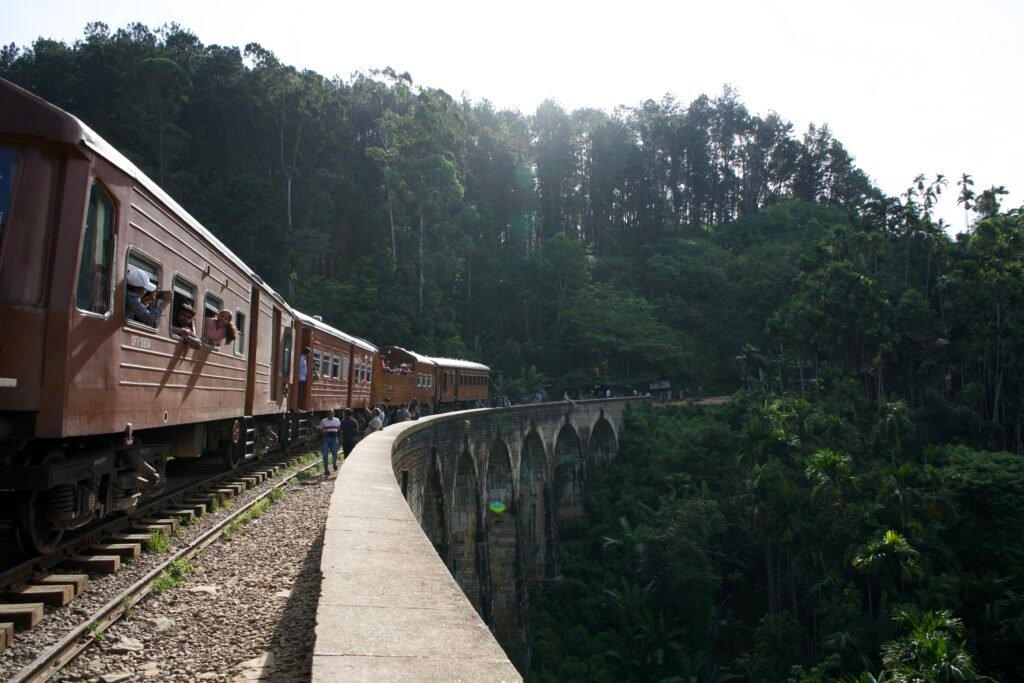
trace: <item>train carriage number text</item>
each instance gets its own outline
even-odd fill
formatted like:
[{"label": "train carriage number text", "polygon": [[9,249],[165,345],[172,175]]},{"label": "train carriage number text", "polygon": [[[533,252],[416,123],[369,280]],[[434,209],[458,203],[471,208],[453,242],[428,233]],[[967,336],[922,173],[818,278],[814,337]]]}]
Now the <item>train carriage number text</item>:
[{"label": "train carriage number text", "polygon": [[137,348],[144,349],[150,349],[152,344],[152,339],[145,337],[141,337],[137,335],[130,335],[130,345]]}]

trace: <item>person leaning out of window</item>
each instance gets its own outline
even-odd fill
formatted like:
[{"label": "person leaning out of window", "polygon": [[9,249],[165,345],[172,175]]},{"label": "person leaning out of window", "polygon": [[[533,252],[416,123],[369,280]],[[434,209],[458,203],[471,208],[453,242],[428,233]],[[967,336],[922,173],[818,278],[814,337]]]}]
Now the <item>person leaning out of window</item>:
[{"label": "person leaning out of window", "polygon": [[183,303],[178,310],[171,331],[175,334],[179,335],[186,344],[193,348],[199,348],[201,343],[197,335],[194,321],[195,311],[193,307],[187,303]]},{"label": "person leaning out of window", "polygon": [[171,291],[157,292],[157,287],[150,280],[146,273],[138,269],[133,269],[127,274],[126,318],[155,327],[166,306],[171,303]]},{"label": "person leaning out of window", "polygon": [[204,325],[204,341],[216,347],[226,344],[233,343],[237,335],[237,330],[233,323],[233,317],[230,311],[223,310],[215,316],[206,318]]}]

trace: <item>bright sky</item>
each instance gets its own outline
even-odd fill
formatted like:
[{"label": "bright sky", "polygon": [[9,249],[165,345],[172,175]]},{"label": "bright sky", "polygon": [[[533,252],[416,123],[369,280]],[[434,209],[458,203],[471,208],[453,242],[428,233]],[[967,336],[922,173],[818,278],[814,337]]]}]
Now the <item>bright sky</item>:
[{"label": "bright sky", "polygon": [[633,0],[608,4],[595,0],[525,0],[501,4],[484,0],[392,0],[386,2],[223,0],[89,0],[6,0],[0,29],[0,42],[26,46],[39,36],[74,42],[88,21],[105,21],[113,30],[136,20],[153,27],[173,21],[194,32],[204,44],[238,45],[257,41],[284,62],[334,77],[386,66],[411,73],[417,83],[530,114],[544,98],[554,98],[567,108],[592,107],[608,110],[670,93],[685,103],[704,93],[715,96],[726,82],[735,86],[750,112],[764,114],[774,109],[803,133],[808,123],[827,123],[863,169],[889,194],[899,195],[918,173],[943,173],[951,180],[938,213],[958,231],[964,224],[963,211],[955,204],[956,182],[962,172],[973,174],[976,192],[995,184],[1010,189],[1004,209],[1024,203],[1024,93],[1017,82],[1024,63],[1024,3],[1017,0],[843,0],[700,0]]}]

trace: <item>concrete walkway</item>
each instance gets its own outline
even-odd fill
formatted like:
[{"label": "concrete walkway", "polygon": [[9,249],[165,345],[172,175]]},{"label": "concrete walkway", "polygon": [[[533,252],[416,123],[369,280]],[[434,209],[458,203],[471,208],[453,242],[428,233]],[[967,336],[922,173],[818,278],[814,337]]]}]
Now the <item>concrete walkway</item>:
[{"label": "concrete walkway", "polygon": [[342,467],[330,504],[321,565],[323,580],[318,608],[312,681],[522,681],[520,676],[439,557],[406,503],[392,469],[392,451],[411,433],[425,427],[431,421],[450,417],[442,415],[392,426],[363,440]]}]

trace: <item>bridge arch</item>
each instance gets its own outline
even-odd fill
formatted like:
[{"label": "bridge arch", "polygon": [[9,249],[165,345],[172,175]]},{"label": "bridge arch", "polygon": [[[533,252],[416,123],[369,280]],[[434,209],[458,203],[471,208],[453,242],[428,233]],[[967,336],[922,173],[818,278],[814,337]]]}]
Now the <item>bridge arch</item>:
[{"label": "bridge arch", "polygon": [[571,523],[583,515],[583,507],[585,496],[585,466],[579,436],[573,424],[567,420],[557,432],[554,455],[554,469],[552,475],[552,487],[558,524],[560,528],[565,524]]},{"label": "bridge arch", "polygon": [[589,452],[591,460],[597,464],[606,464],[618,451],[618,441],[614,427],[602,414],[593,425],[589,442]]},{"label": "bridge arch", "polygon": [[499,642],[512,643],[522,638],[519,623],[517,592],[517,555],[516,522],[517,512],[514,495],[512,460],[508,446],[502,439],[495,439],[489,450],[486,488],[487,494],[484,515],[486,522],[489,579],[490,585],[492,625]]},{"label": "bridge arch", "polygon": [[481,513],[476,462],[467,448],[459,457],[455,478],[451,519],[451,572],[478,614],[483,615],[480,589],[478,541]]},{"label": "bridge arch", "polygon": [[527,580],[536,580],[545,577],[548,540],[548,497],[545,484],[547,477],[547,457],[543,441],[538,431],[534,426],[527,434],[522,442],[518,483],[518,517],[523,553],[522,557],[525,576]]},{"label": "bridge arch", "polygon": [[421,518],[424,531],[441,558],[448,558],[448,531],[443,480],[442,465],[438,455],[437,447],[433,446],[426,466]]}]

